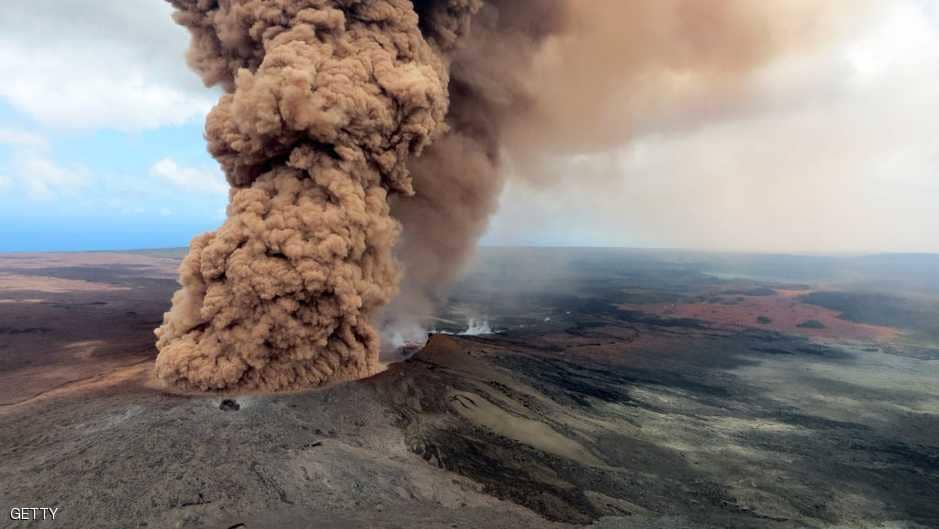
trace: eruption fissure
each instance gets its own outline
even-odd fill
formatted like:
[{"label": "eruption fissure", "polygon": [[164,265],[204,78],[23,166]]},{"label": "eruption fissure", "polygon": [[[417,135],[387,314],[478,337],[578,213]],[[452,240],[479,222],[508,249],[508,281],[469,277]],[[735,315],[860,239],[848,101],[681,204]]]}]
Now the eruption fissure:
[{"label": "eruption fissure", "polygon": [[232,186],[226,221],[217,231],[195,237],[179,271],[181,286],[157,333],[157,375],[171,386],[189,390],[283,390],[366,376],[380,370],[378,328],[419,328],[474,250],[498,204],[505,177],[499,169],[500,157],[509,156],[520,174],[531,181],[544,158],[598,149],[624,140],[641,109],[656,113],[676,100],[684,105],[714,94],[792,43],[803,43],[806,24],[792,24],[821,10],[813,0],[795,0],[780,14],[745,0],[706,5],[696,0],[635,1],[596,0],[168,0],[176,7],[175,20],[192,32],[189,62],[208,85],[220,85],[225,92],[205,120],[207,145]]}]

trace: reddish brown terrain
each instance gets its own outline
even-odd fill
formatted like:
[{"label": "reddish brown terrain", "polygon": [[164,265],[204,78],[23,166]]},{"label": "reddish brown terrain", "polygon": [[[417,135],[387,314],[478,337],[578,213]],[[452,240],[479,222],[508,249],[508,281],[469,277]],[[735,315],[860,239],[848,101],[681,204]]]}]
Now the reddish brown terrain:
[{"label": "reddish brown terrain", "polygon": [[[674,318],[693,318],[726,328],[736,328],[757,327],[785,333],[840,340],[875,341],[889,341],[898,337],[901,331],[892,327],[860,323],[842,319],[840,313],[830,309],[801,302],[799,297],[808,294],[814,290],[791,290],[779,289],[768,295],[721,294],[727,290],[720,290],[706,294],[690,302],[635,305],[625,304],[620,306],[625,310],[637,310]],[[823,328],[812,328],[801,325],[812,320],[822,322]],[[769,319],[768,323],[762,323],[756,319],[762,316]]]},{"label": "reddish brown terrain", "polygon": [[175,276],[178,259],[144,255],[103,253],[23,254],[0,254],[0,406],[7,406],[62,388],[151,360],[155,357],[153,330],[161,320],[175,286]]}]

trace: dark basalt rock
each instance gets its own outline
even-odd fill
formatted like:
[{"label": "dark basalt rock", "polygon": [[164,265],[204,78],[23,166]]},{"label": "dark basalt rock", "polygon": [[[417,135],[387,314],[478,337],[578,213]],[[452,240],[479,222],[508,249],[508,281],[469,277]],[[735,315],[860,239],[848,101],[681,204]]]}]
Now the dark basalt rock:
[{"label": "dark basalt rock", "polygon": [[219,409],[223,411],[237,411],[240,409],[240,405],[235,400],[231,399],[225,399],[220,402]]}]

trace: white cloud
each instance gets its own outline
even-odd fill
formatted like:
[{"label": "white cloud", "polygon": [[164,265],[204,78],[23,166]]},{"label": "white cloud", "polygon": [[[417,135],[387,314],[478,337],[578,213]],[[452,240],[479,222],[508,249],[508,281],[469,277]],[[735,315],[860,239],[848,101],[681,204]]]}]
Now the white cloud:
[{"label": "white cloud", "polygon": [[0,144],[4,144],[21,147],[36,148],[44,148],[48,145],[45,137],[39,134],[22,130],[6,128],[0,128]]},{"label": "white cloud", "polygon": [[891,9],[883,11],[883,16],[875,27],[845,51],[845,56],[858,73],[858,77],[863,81],[871,80],[888,75],[898,68],[918,68],[928,63],[934,65],[939,58],[936,21],[930,16],[928,4],[911,1],[895,2]]},{"label": "white cloud", "polygon": [[173,211],[171,209],[167,208],[160,208],[159,211],[159,215],[164,217],[168,217],[173,215]]},{"label": "white cloud", "polygon": [[534,189],[513,181],[502,198],[504,207],[494,221],[486,242],[502,244],[537,243],[685,247],[714,249],[827,252],[910,251],[939,251],[939,220],[934,203],[939,193],[939,97],[939,24],[909,14],[918,3],[899,2],[861,39],[813,56],[796,57],[768,69],[756,80],[756,98],[707,120],[645,131],[618,151],[571,159],[558,159],[540,168],[557,174],[558,186]]},{"label": "white cloud", "polygon": [[13,107],[50,126],[68,128],[88,128],[105,127],[123,130],[135,130],[182,123],[203,116],[216,98],[185,65],[184,54],[189,39],[186,31],[172,22],[170,5],[161,1],[131,2],[124,0],[97,0],[93,7],[85,0],[6,0],[0,4],[0,71],[17,72],[0,83],[0,97]]},{"label": "white cloud", "polygon": [[[22,72],[15,81],[0,85],[0,97],[5,98],[10,105],[49,126],[72,129],[107,128],[130,130],[155,128],[165,125],[177,125],[204,116],[211,106],[209,97],[189,93],[166,82],[156,80],[136,66],[127,65],[117,66],[121,70],[88,71],[90,59],[96,52],[91,51],[87,57],[70,56],[41,49],[30,51],[0,42],[0,70]],[[43,71],[31,70],[31,65],[39,63],[44,65]],[[44,73],[46,69],[57,72],[54,77]],[[60,74],[65,80],[58,79]]]},{"label": "white cloud", "polygon": [[150,174],[166,180],[181,189],[192,192],[213,193],[222,194],[228,192],[229,187],[221,173],[217,170],[200,169],[180,166],[171,158],[164,158],[153,165],[150,170]]},{"label": "white cloud", "polygon": [[81,166],[63,167],[49,159],[49,143],[44,135],[17,128],[2,127],[0,131],[0,145],[4,144],[12,147],[10,160],[4,166],[4,170],[10,172],[13,176],[0,176],[0,189],[11,187],[14,183],[31,200],[51,200],[63,194],[71,194],[81,189],[87,182],[89,175],[88,170]]},{"label": "white cloud", "polygon": [[82,167],[64,168],[47,159],[39,158],[29,158],[16,165],[19,173],[19,181],[25,187],[28,197],[35,200],[50,200],[63,193],[68,194],[79,190],[88,182],[88,171]]}]

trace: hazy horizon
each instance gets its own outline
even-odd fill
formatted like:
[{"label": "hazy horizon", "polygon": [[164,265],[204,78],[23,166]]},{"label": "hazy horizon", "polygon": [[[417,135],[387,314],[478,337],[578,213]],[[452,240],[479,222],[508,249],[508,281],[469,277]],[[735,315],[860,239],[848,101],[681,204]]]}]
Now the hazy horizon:
[{"label": "hazy horizon", "polygon": [[[528,244],[479,244],[478,250],[520,249],[597,250],[624,250],[642,252],[729,255],[754,256],[777,256],[833,258],[857,258],[883,256],[906,257],[939,257],[939,252],[872,251],[838,252],[811,252],[759,250],[745,250],[681,247],[629,246],[624,245]],[[66,253],[136,253],[159,252],[180,252],[181,258],[189,248],[189,245],[176,246],[128,247],[117,246],[109,247],[77,247],[70,249],[48,249],[0,250],[0,254],[43,254]]]}]

